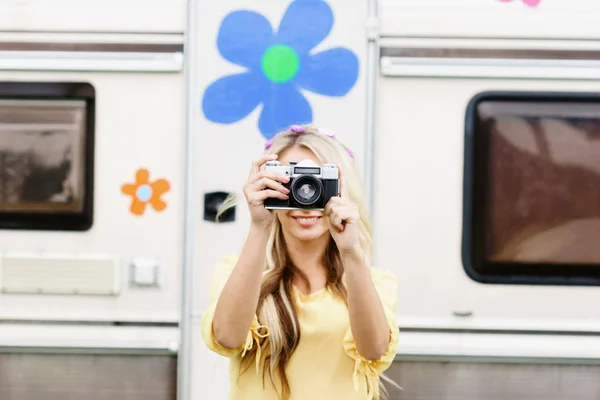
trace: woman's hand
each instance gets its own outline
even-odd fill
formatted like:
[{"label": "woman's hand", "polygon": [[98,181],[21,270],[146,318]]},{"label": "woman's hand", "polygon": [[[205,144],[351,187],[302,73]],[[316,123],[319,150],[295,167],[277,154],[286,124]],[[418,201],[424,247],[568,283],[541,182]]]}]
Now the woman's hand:
[{"label": "woman's hand", "polygon": [[276,198],[284,200],[288,199],[289,190],[284,187],[281,183],[287,183],[289,178],[271,171],[260,170],[262,166],[268,161],[276,159],[278,155],[265,155],[252,163],[248,179],[243,187],[243,191],[249,207],[252,225],[264,229],[270,228],[274,220],[274,216],[272,212],[264,207],[264,201],[268,198]]},{"label": "woman's hand", "polygon": [[354,251],[360,251],[359,233],[360,215],[357,206],[346,197],[345,198],[341,184],[341,171],[340,174],[340,196],[332,197],[328,202],[325,209],[325,215],[329,215],[330,232],[340,252],[343,253]]}]

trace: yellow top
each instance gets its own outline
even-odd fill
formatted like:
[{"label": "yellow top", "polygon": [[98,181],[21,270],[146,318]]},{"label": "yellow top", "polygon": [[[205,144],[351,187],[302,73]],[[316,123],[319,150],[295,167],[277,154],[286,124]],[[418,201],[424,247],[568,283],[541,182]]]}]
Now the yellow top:
[{"label": "yellow top", "polygon": [[[396,319],[396,280],[393,274],[385,269],[370,268],[372,280],[384,306],[390,330],[390,343],[384,354],[377,360],[365,360],[357,351],[355,342],[350,328],[348,310],[344,302],[326,288],[306,296],[294,286],[294,293],[301,333],[301,339],[286,368],[289,381],[292,400],[317,400],[324,399],[363,400],[379,398],[379,375],[391,365],[395,357],[399,331]],[[252,368],[247,370],[238,378],[240,363],[246,352],[259,343],[262,332],[269,332],[261,327],[255,315],[244,346],[236,349],[228,349],[221,346],[215,339],[212,326],[216,304],[219,296],[238,259],[236,255],[229,255],[219,262],[214,271],[210,292],[210,304],[202,318],[201,325],[202,336],[208,348],[219,354],[230,358],[230,400],[277,400],[278,396],[267,374],[263,384],[262,369]]]}]

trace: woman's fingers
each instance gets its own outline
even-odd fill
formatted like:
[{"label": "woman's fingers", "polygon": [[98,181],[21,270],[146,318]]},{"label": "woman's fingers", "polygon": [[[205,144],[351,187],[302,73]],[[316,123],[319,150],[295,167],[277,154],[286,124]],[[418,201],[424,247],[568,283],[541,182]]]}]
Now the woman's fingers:
[{"label": "woman's fingers", "polygon": [[289,177],[286,176],[278,173],[274,171],[262,170],[257,173],[252,175],[248,180],[249,183],[254,183],[263,178],[268,178],[274,181],[285,183],[289,182]]},{"label": "woman's fingers", "polygon": [[358,213],[356,207],[352,204],[333,204],[329,209],[329,216],[330,224],[337,229],[341,231],[344,227],[345,223],[350,222],[356,222]]},{"label": "woman's fingers", "polygon": [[280,192],[287,195],[290,191],[286,188],[280,183],[268,177],[264,177],[262,178],[261,178],[253,184],[253,187],[257,190],[262,190],[268,188],[279,191]]},{"label": "woman's fingers", "polygon": [[339,197],[346,198],[343,185],[343,174],[341,168],[338,167],[338,171],[339,187]]},{"label": "woman's fingers", "polygon": [[325,215],[329,215],[332,211],[333,208],[341,206],[348,204],[347,200],[343,198],[336,196],[334,196],[329,199],[324,210]]},{"label": "woman's fingers", "polygon": [[269,161],[274,160],[279,156],[276,154],[266,154],[255,160],[252,164],[250,169],[249,178],[259,172],[262,165]]},{"label": "woman's fingers", "polygon": [[[273,171],[260,170],[250,176],[244,188],[248,201],[252,205],[260,205],[268,198],[276,198],[284,200],[288,199],[289,190],[283,186],[280,182],[285,183],[289,182],[289,178]],[[264,161],[264,158],[255,161],[256,166],[259,163]]]},{"label": "woman's fingers", "polygon": [[270,154],[264,155],[253,162],[248,179],[244,187],[244,191],[249,203],[253,205],[258,205],[263,203],[266,198],[278,198],[284,200],[288,199],[289,190],[281,184],[289,182],[289,178],[274,171],[265,170],[260,168],[267,162],[277,158],[277,154]]},{"label": "woman's fingers", "polygon": [[283,200],[287,200],[288,196],[278,191],[270,189],[265,189],[249,194],[248,199],[249,205],[256,206],[262,205],[267,198],[277,198]]}]

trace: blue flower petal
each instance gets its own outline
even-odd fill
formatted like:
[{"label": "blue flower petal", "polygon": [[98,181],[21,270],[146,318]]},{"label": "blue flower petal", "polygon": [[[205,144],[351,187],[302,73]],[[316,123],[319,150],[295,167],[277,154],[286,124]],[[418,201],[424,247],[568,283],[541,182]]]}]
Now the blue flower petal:
[{"label": "blue flower petal", "polygon": [[297,0],[291,3],[281,21],[277,34],[277,43],[288,45],[301,54],[307,53],[327,37],[333,25],[333,12],[327,3],[321,0]]},{"label": "blue flower petal", "polygon": [[327,96],[345,96],[355,84],[358,78],[359,70],[359,61],[357,56],[349,50],[344,48],[335,48],[312,55],[305,56],[301,61],[302,66],[294,81],[298,85],[307,90]]},{"label": "blue flower petal", "polygon": [[263,15],[249,11],[242,10],[230,13],[222,21],[217,39],[217,46],[222,56],[230,62],[250,68],[260,66],[260,62],[262,55],[268,46],[272,44],[274,34],[271,24]]},{"label": "blue flower petal", "polygon": [[312,122],[312,110],[310,104],[294,85],[287,84],[281,85],[270,85],[269,90],[264,99],[264,106],[259,119],[259,129],[266,139],[269,139],[279,132],[294,124],[303,124]]},{"label": "blue flower petal", "polygon": [[242,119],[252,112],[260,103],[265,90],[266,82],[260,74],[260,72],[253,72],[249,72],[226,76],[215,81],[205,90],[202,102],[202,106],[205,117],[212,122],[226,124],[236,122]]}]

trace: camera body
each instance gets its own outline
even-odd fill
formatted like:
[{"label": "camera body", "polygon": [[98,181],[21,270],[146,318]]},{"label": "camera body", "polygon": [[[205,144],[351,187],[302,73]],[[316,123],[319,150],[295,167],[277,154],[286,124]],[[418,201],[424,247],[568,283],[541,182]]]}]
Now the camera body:
[{"label": "camera body", "polygon": [[283,185],[290,191],[288,200],[283,200],[275,198],[268,198],[263,202],[266,209],[303,210],[323,210],[331,197],[339,196],[340,192],[339,172],[337,166],[333,164],[326,164],[319,166],[311,160],[304,160],[298,163],[291,161],[289,166],[284,166],[278,161],[268,161],[264,169],[269,170],[290,178],[289,182]]}]

